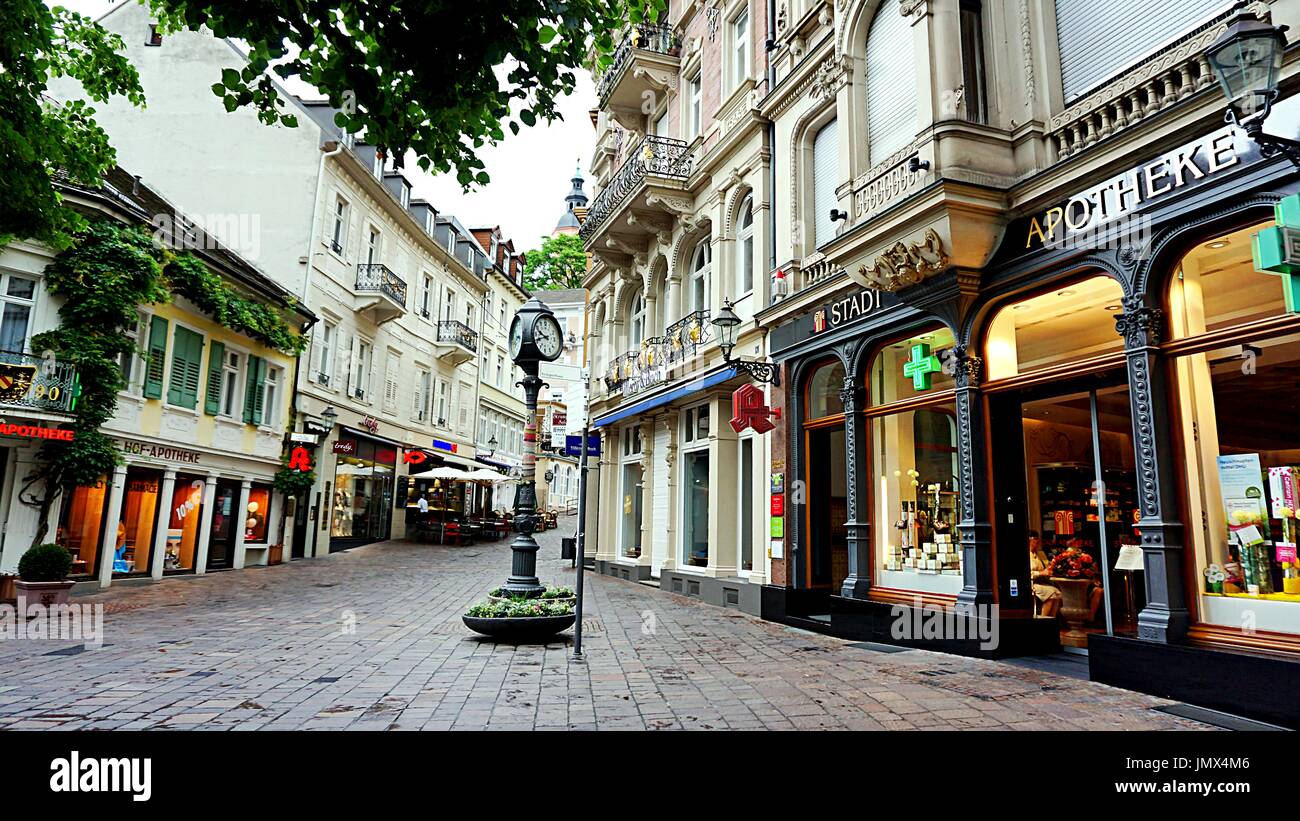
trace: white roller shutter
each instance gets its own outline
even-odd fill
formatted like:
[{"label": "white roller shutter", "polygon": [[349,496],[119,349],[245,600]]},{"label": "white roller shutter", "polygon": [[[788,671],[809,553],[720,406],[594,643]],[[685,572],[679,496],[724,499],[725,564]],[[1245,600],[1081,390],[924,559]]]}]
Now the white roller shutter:
[{"label": "white roller shutter", "polygon": [[1064,94],[1067,102],[1074,100],[1122,70],[1230,7],[1233,0],[1166,0],[1141,5],[1139,12],[1132,0],[1056,0],[1056,23]]},{"label": "white roller shutter", "polygon": [[838,148],[837,121],[832,121],[820,129],[815,136],[813,148],[814,230],[814,243],[819,247],[834,237],[835,224],[830,218],[830,211],[838,206],[835,194],[838,179]]},{"label": "white roller shutter", "polygon": [[866,47],[866,97],[869,164],[875,165],[908,144],[916,136],[916,81],[913,57],[913,35],[909,18],[903,16],[899,8],[899,0],[886,0],[881,5],[868,31]]}]

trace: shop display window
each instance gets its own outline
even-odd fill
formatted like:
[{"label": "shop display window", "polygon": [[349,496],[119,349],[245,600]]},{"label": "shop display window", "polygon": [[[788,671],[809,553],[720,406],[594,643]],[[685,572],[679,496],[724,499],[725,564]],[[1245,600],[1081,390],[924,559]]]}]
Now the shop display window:
[{"label": "shop display window", "polygon": [[357,439],[351,454],[338,456],[331,509],[331,535],[335,537],[377,539],[387,538],[389,526],[396,458],[396,450],[386,444]]},{"label": "shop display window", "polygon": [[268,534],[268,522],[270,510],[271,489],[269,486],[253,485],[249,491],[249,499],[246,507],[244,524],[246,544],[262,544],[267,542]]},{"label": "shop display window", "polygon": [[806,418],[815,419],[842,414],[844,410],[841,396],[845,375],[844,365],[838,359],[818,367],[809,380],[808,386]]},{"label": "shop display window", "polygon": [[706,448],[686,453],[684,457],[684,561],[687,566],[704,567],[708,565],[710,548],[709,531],[709,505],[710,497],[709,474],[709,450]]},{"label": "shop display window", "polygon": [[101,482],[93,486],[67,488],[63,495],[59,524],[56,533],[55,542],[65,547],[72,556],[71,575],[75,577],[91,576],[97,572],[97,560],[109,487],[107,482]]},{"label": "shop display window", "polygon": [[1123,351],[1123,339],[1116,333],[1114,316],[1123,310],[1123,289],[1117,281],[1104,274],[1056,287],[1048,292],[1015,303],[999,311],[989,325],[985,346],[987,378],[991,381]]},{"label": "shop display window", "polygon": [[870,373],[868,388],[870,404],[874,406],[934,394],[954,387],[953,368],[951,362],[954,339],[950,330],[935,328],[889,344],[875,356]]},{"label": "shop display window", "polygon": [[199,528],[203,518],[202,511],[205,481],[202,477],[178,475],[174,487],[164,559],[164,571],[179,572],[193,570],[199,535]]},{"label": "shop display window", "polygon": [[121,519],[119,523],[113,570],[114,574],[132,574],[148,572],[157,516],[161,472],[132,468],[127,474]]},{"label": "shop display window", "polygon": [[[1252,269],[1249,237],[1259,226],[1205,242],[1185,256],[1171,284],[1171,324],[1174,335],[1191,343],[1175,361],[1184,461],[1188,483],[1187,514],[1189,541],[1196,555],[1193,584],[1199,595],[1200,621],[1239,630],[1300,633],[1300,568],[1296,546],[1300,534],[1300,350],[1300,333],[1261,334],[1250,331],[1251,322],[1287,314],[1279,277]],[[1200,347],[1193,343],[1200,333],[1240,329],[1237,336],[1217,334]]]}]

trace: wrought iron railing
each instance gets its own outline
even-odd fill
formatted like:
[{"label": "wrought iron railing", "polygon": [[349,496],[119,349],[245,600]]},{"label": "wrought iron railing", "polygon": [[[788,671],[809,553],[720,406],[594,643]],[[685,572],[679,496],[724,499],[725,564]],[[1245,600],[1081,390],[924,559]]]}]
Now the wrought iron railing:
[{"label": "wrought iron railing", "polygon": [[603,106],[618,77],[628,62],[634,49],[675,56],[680,52],[680,39],[667,24],[646,24],[631,26],[614,53],[610,64],[602,75],[598,85],[598,99]]},{"label": "wrought iron railing", "polygon": [[464,323],[456,320],[443,320],[438,322],[437,340],[440,342],[457,344],[471,351],[477,351],[477,333]]},{"label": "wrought iron railing", "polygon": [[36,356],[19,352],[0,351],[0,412],[6,407],[17,407],[60,412],[70,412],[75,409],[80,390],[78,372],[74,364],[56,360],[52,354]]},{"label": "wrought iron railing", "polygon": [[378,292],[404,308],[406,304],[407,285],[404,280],[385,265],[378,263],[357,263],[357,272],[356,291],[361,292]]},{"label": "wrought iron railing", "polygon": [[691,359],[700,347],[712,339],[712,328],[708,312],[701,310],[691,313],[669,326],[664,335],[645,339],[638,349],[621,354],[608,364],[603,378],[608,391],[620,391],[625,395],[631,395],[667,381],[673,368]]},{"label": "wrought iron railing", "polygon": [[580,237],[585,240],[589,239],[603,223],[647,176],[653,176],[684,180],[689,177],[692,167],[692,158],[686,141],[654,135],[647,135],[631,150],[626,160],[595,199],[580,232]]}]

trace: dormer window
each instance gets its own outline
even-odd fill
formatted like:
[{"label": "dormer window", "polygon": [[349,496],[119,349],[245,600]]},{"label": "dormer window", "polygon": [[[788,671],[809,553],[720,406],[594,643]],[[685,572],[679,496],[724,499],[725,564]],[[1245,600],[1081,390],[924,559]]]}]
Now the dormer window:
[{"label": "dormer window", "polygon": [[403,184],[400,188],[400,198],[401,204],[404,209],[409,208],[410,202],[410,186]]},{"label": "dormer window", "polygon": [[372,172],[375,177],[382,179],[384,170],[385,160],[383,150],[376,148],[372,165]]}]

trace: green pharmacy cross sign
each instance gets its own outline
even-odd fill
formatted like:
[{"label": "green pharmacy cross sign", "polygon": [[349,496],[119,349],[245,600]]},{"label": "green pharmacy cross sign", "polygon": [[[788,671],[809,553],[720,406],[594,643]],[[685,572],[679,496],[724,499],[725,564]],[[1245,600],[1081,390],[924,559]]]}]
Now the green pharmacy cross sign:
[{"label": "green pharmacy cross sign", "polygon": [[911,347],[911,359],[904,363],[903,372],[904,376],[912,379],[915,391],[923,391],[931,388],[933,374],[941,372],[942,366],[938,357],[933,355],[929,345],[925,343],[920,343]]},{"label": "green pharmacy cross sign", "polygon": [[1287,312],[1300,314],[1300,195],[1291,195],[1280,200],[1275,207],[1275,225],[1261,230],[1252,237],[1252,252],[1254,265],[1258,271],[1282,275]]}]

